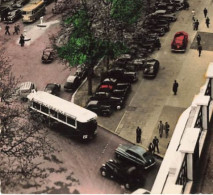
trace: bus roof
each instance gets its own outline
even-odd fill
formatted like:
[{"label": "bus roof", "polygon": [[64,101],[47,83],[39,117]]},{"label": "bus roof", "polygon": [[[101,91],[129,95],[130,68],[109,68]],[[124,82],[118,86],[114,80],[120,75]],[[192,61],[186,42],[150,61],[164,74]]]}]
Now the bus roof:
[{"label": "bus roof", "polygon": [[30,11],[42,4],[44,4],[44,1],[42,0],[38,0],[36,1],[32,1],[27,4],[27,5],[22,8],[22,11]]},{"label": "bus roof", "polygon": [[54,108],[55,111],[58,111],[64,113],[69,116],[69,115],[72,116],[76,117],[76,121],[77,120],[80,122],[86,122],[93,118],[97,118],[97,115],[93,112],[86,109],[73,103],[63,99],[56,96],[43,91],[39,91],[31,93],[26,97],[31,101],[34,101],[38,103],[40,103],[48,107],[49,108]]}]

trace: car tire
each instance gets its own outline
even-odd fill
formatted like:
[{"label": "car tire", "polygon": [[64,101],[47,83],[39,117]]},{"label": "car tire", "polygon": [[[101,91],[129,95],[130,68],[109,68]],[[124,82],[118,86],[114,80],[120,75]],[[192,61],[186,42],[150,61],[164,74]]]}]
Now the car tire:
[{"label": "car tire", "polygon": [[101,174],[103,177],[107,177],[107,175],[106,170],[101,170]]},{"label": "car tire", "polygon": [[119,105],[115,107],[117,108],[115,109],[120,110],[121,108],[121,106]]},{"label": "car tire", "polygon": [[125,189],[129,190],[131,188],[129,183],[125,183],[124,187],[125,185]]}]

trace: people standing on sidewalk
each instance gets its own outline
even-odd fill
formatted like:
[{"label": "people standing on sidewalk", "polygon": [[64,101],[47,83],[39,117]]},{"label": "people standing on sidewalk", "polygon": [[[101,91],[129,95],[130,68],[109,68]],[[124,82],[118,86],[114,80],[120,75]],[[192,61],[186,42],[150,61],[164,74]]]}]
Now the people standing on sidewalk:
[{"label": "people standing on sidewalk", "polygon": [[153,153],[154,148],[153,143],[150,143],[148,147],[149,152],[152,154],[153,154]]},{"label": "people standing on sidewalk", "polygon": [[137,127],[136,132],[136,141],[137,143],[141,143],[141,139],[142,131],[140,127]]},{"label": "people standing on sidewalk", "polygon": [[166,138],[168,137],[169,130],[170,126],[167,121],[166,123],[165,121],[164,127]]},{"label": "people standing on sidewalk", "polygon": [[19,43],[21,46],[22,48],[24,46],[25,40],[25,36],[24,38],[23,34],[21,34]]},{"label": "people standing on sidewalk", "polygon": [[197,40],[197,44],[200,45],[201,40],[201,36],[198,34],[196,38]]},{"label": "people standing on sidewalk", "polygon": [[173,90],[175,96],[177,93],[178,87],[179,85],[176,80],[175,80],[173,84]]},{"label": "people standing on sidewalk", "polygon": [[14,29],[13,35],[16,34],[18,35],[20,31],[20,29],[19,25],[15,24]]},{"label": "people standing on sidewalk", "polygon": [[5,27],[5,36],[6,34],[10,35],[9,28],[10,30],[10,26],[7,24]]},{"label": "people standing on sidewalk", "polygon": [[198,49],[197,49],[199,53],[199,58],[201,56],[202,48],[201,43],[199,46],[198,44]]},{"label": "people standing on sidewalk", "polygon": [[206,24],[207,28],[209,28],[210,20],[208,16],[206,19]]},{"label": "people standing on sidewalk", "polygon": [[159,133],[159,137],[161,138],[163,134],[163,130],[164,128],[162,121],[159,121],[158,127]]},{"label": "people standing on sidewalk", "polygon": [[208,11],[206,8],[204,8],[203,12],[204,14],[205,19],[206,18]]},{"label": "people standing on sidewalk", "polygon": [[154,140],[153,138],[153,143],[154,149],[153,149],[155,153],[155,148],[156,148],[158,153],[160,153],[159,148],[158,146],[159,142],[158,138],[155,136]]},{"label": "people standing on sidewalk", "polygon": [[198,30],[199,24],[198,18],[195,22],[195,30]]}]

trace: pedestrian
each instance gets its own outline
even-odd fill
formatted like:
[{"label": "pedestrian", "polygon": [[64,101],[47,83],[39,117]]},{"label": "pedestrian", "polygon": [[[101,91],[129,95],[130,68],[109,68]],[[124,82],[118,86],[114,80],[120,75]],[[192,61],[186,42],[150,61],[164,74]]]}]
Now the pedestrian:
[{"label": "pedestrian", "polygon": [[173,84],[173,90],[175,96],[177,93],[178,87],[179,85],[176,80],[175,80]]},{"label": "pedestrian", "polygon": [[210,20],[208,16],[206,19],[206,24],[207,28],[209,28]]},{"label": "pedestrian", "polygon": [[18,35],[20,31],[20,29],[19,25],[15,24],[14,29],[13,35],[16,34]]},{"label": "pedestrian", "polygon": [[23,34],[21,34],[19,43],[21,46],[22,48],[24,46],[25,40],[25,36],[24,38]]},{"label": "pedestrian", "polygon": [[167,139],[169,131],[170,127],[170,126],[167,121],[166,123],[165,121],[164,128],[166,136]]},{"label": "pedestrian", "polygon": [[208,11],[206,8],[204,8],[203,12],[204,14],[205,19],[206,18]]},{"label": "pedestrian", "polygon": [[197,38],[197,44],[200,45],[201,40],[201,36],[198,34],[196,38]]},{"label": "pedestrian", "polygon": [[9,28],[10,30],[10,26],[7,24],[5,27],[5,36],[6,34],[10,35]]},{"label": "pedestrian", "polygon": [[152,154],[153,154],[153,153],[154,148],[153,143],[150,143],[148,147],[149,152]]},{"label": "pedestrian", "polygon": [[160,40],[158,38],[156,41],[156,46],[158,49],[159,50],[160,50],[161,46]]},{"label": "pedestrian", "polygon": [[192,20],[194,20],[195,14],[195,10],[193,8],[192,10]]},{"label": "pedestrian", "polygon": [[136,141],[137,143],[141,143],[141,137],[142,131],[140,127],[137,127],[136,132]]},{"label": "pedestrian", "polygon": [[195,30],[198,30],[199,24],[198,18],[195,22]]},{"label": "pedestrian", "polygon": [[164,129],[162,121],[159,121],[158,127],[160,139],[162,137],[163,133],[163,129]]},{"label": "pedestrian", "polygon": [[194,20],[193,23],[193,30],[196,30],[196,25]]},{"label": "pedestrian", "polygon": [[201,56],[202,48],[202,46],[200,45],[198,45],[198,49],[197,49],[199,53],[199,58]]},{"label": "pedestrian", "polygon": [[157,152],[160,153],[159,148],[158,146],[159,142],[158,138],[155,136],[155,138],[153,140],[153,148],[154,146],[153,150],[155,153],[155,148],[157,148]]}]

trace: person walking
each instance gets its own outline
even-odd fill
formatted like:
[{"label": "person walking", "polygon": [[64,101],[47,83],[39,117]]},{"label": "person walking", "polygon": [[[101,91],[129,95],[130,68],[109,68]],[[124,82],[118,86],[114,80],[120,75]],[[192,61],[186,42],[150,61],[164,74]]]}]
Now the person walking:
[{"label": "person walking", "polygon": [[137,143],[141,143],[141,137],[142,131],[140,127],[137,127],[136,132],[136,141]]},{"label": "person walking", "polygon": [[195,21],[195,10],[193,8],[191,14],[192,12],[192,20]]},{"label": "person walking", "polygon": [[202,46],[200,45],[198,45],[198,49],[197,49],[199,53],[199,58],[201,56],[202,48]]},{"label": "person walking", "polygon": [[25,36],[24,38],[23,34],[21,34],[19,43],[21,46],[22,48],[24,46],[25,40]]},{"label": "person walking", "polygon": [[164,128],[166,136],[167,139],[169,131],[170,126],[167,121],[166,123],[165,121]]},{"label": "person walking", "polygon": [[148,147],[149,152],[152,154],[153,154],[153,150],[154,148],[153,143],[150,143]]},{"label": "person walking", "polygon": [[204,14],[205,19],[206,18],[208,11],[206,8],[204,8],[203,12]]},{"label": "person walking", "polygon": [[16,34],[18,35],[20,31],[20,29],[19,25],[15,24],[14,29],[13,35]]},{"label": "person walking", "polygon": [[163,129],[164,129],[162,121],[159,121],[158,127],[159,133],[159,137],[161,138],[163,134]]},{"label": "person walking", "polygon": [[201,40],[201,36],[198,34],[196,38],[197,40],[197,44],[200,45]]},{"label": "person walking", "polygon": [[210,20],[208,16],[206,19],[206,24],[207,28],[209,28]]},{"label": "person walking", "polygon": [[195,30],[198,30],[199,24],[198,18],[195,22]]},{"label": "person walking", "polygon": [[153,140],[153,146],[154,146],[153,150],[155,153],[155,148],[156,148],[158,153],[160,153],[159,148],[158,146],[159,142],[158,138],[155,136],[155,138]]},{"label": "person walking", "polygon": [[196,25],[194,20],[193,22],[193,29],[195,32],[196,29]]},{"label": "person walking", "polygon": [[10,30],[10,26],[7,24],[5,27],[5,36],[6,34],[10,35],[9,28]]},{"label": "person walking", "polygon": [[175,96],[177,93],[178,87],[179,85],[176,80],[175,80],[173,84],[173,90]]}]

